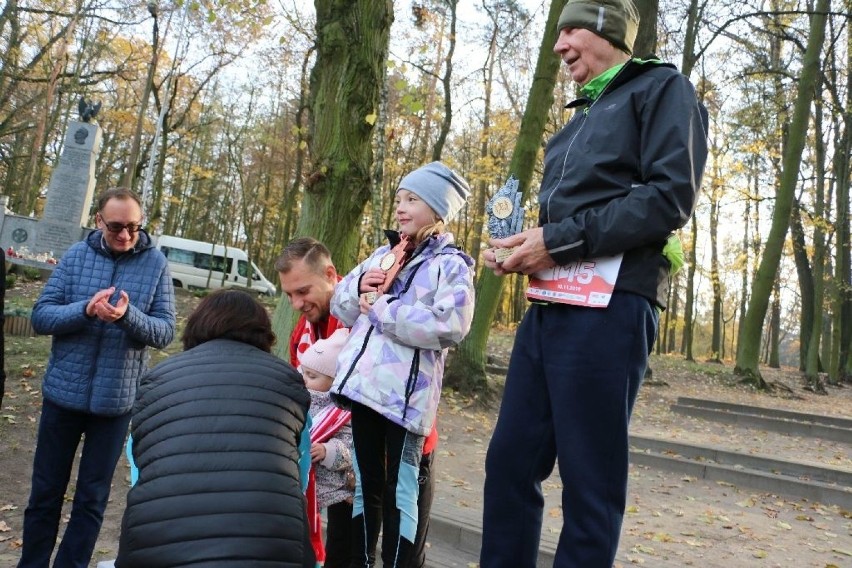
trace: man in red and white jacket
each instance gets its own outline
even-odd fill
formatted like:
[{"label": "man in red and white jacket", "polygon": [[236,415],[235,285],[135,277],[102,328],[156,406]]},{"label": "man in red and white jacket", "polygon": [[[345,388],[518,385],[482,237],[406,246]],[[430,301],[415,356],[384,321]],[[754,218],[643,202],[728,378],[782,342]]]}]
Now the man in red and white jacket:
[{"label": "man in red and white jacket", "polygon": [[[300,354],[318,340],[327,338],[337,329],[344,326],[330,312],[330,305],[335,286],[340,278],[332,261],[330,251],[324,244],[310,237],[301,237],[293,240],[285,247],[275,264],[281,285],[282,293],[286,295],[293,309],[302,313],[290,337],[289,344],[290,364],[300,369]],[[425,547],[431,507],[434,491],[433,460],[438,438],[437,428],[434,424],[425,441],[419,470],[418,522],[413,554],[408,568],[423,568],[425,564]]]}]

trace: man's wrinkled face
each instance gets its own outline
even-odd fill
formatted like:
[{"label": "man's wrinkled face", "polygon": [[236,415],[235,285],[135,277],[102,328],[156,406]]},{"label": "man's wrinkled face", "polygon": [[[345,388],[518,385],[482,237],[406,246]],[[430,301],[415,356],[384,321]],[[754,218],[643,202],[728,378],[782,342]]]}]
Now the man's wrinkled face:
[{"label": "man's wrinkled face", "polygon": [[559,55],[567,67],[573,81],[582,86],[614,65],[622,58],[621,52],[606,39],[584,28],[577,28],[565,27],[560,31],[553,49],[555,53]]},{"label": "man's wrinkled face", "polygon": [[331,265],[319,272],[315,271],[303,260],[292,261],[291,268],[288,272],[278,272],[282,290],[287,297],[294,310],[302,313],[309,322],[316,323],[325,319],[329,314],[331,300],[337,280],[337,274],[335,268]]}]

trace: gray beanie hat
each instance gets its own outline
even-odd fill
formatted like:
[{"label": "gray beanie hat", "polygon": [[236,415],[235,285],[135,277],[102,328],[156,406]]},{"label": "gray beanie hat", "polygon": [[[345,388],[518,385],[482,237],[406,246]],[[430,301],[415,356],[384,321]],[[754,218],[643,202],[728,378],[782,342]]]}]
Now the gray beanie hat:
[{"label": "gray beanie hat", "polygon": [[640,16],[632,0],[569,0],[563,9],[558,21],[557,33],[566,27],[587,29],[609,41],[615,46],[631,55],[638,30]]},{"label": "gray beanie hat", "polygon": [[302,367],[311,369],[326,376],[335,377],[337,363],[337,359],[348,338],[349,331],[343,327],[334,331],[328,338],[319,340],[310,346],[305,352],[300,355],[299,360]]},{"label": "gray beanie hat", "polygon": [[419,196],[445,223],[449,223],[458,213],[462,208],[470,192],[469,184],[459,175],[442,163],[436,161],[421,167],[405,176],[399,184],[399,189],[405,189]]}]

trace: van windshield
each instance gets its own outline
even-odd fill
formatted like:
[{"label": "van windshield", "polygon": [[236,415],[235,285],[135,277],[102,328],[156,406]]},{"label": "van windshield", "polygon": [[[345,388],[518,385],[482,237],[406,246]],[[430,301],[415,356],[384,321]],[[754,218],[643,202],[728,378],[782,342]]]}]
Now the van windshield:
[{"label": "van windshield", "polygon": [[[248,263],[243,260],[239,260],[237,265],[237,269],[239,276],[247,278],[248,276]],[[252,263],[252,279],[260,282],[261,276],[260,271],[254,263]]]}]

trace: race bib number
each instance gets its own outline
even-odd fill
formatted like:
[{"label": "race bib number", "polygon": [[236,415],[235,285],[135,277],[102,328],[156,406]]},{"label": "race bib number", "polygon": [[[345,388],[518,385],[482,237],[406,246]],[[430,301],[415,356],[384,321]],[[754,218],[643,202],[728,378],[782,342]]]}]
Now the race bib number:
[{"label": "race bib number", "polygon": [[582,259],[563,266],[558,266],[535,273],[530,277],[526,295],[528,299],[590,307],[604,308],[608,305],[616,282],[623,255],[590,259]]}]

